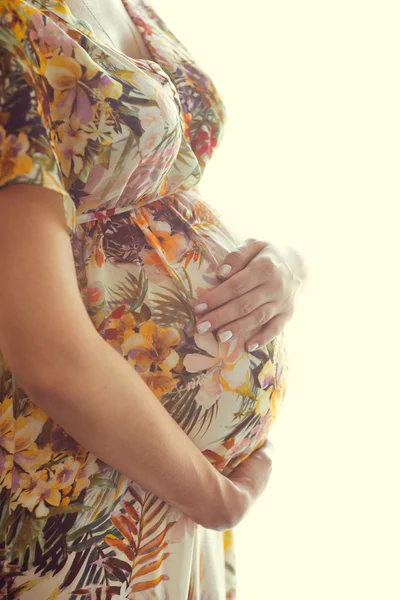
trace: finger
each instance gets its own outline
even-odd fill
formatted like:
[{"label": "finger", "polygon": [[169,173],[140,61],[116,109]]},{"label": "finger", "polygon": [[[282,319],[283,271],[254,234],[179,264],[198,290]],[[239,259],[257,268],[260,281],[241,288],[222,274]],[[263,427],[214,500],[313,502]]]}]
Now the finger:
[{"label": "finger", "polygon": [[260,326],[269,322],[275,314],[276,308],[273,304],[266,304],[264,303],[250,314],[238,320],[228,323],[218,330],[217,335],[218,339],[222,342],[238,337],[246,338],[248,332],[253,330]]},{"label": "finger", "polygon": [[[268,293],[268,286],[264,284],[255,288],[243,295],[230,301],[200,317],[197,317],[197,325],[199,333],[205,333],[206,330],[212,331],[229,323],[236,322],[235,331],[239,332],[246,326],[244,322],[244,317],[253,314],[256,309],[267,303]],[[205,325],[201,325],[205,323],[209,323],[207,330]],[[256,323],[256,315],[254,315],[254,323]],[[250,322],[246,321],[248,327]],[[240,323],[244,325],[241,327]]]},{"label": "finger", "polygon": [[233,276],[236,273],[245,268],[248,264],[262,249],[269,244],[266,242],[260,241],[253,238],[248,238],[233,251],[228,254],[224,259],[223,263],[217,270],[216,274],[218,277],[225,278]]},{"label": "finger", "polygon": [[269,343],[276,337],[281,333],[285,325],[288,320],[288,315],[280,313],[273,317],[263,326],[259,332],[252,336],[247,340],[246,345],[247,351],[252,352],[256,350],[260,347]]},{"label": "finger", "polygon": [[201,313],[203,318],[204,313],[224,305],[228,302],[241,296],[263,284],[270,286],[270,290],[266,292],[265,302],[268,302],[280,294],[279,284],[274,276],[272,263],[263,264],[261,261],[253,260],[248,266],[212,289],[206,290],[201,299],[194,307],[196,313]]}]

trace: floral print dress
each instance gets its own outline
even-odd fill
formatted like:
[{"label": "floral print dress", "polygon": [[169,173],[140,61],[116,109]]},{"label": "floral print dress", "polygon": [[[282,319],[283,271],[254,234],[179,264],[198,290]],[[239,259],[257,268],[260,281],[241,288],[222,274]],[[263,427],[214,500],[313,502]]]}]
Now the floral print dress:
[{"label": "floral print dress", "polygon": [[[219,284],[214,271],[238,243],[218,212],[202,198],[197,185],[222,135],[227,113],[220,96],[209,78],[146,0],[123,0],[127,15],[137,26],[154,60],[134,60],[98,40],[87,22],[75,18],[63,0],[1,0],[0,11],[0,188],[24,182],[49,188],[62,194],[66,225],[71,241],[80,292],[89,316],[100,335],[135,368],[166,409],[217,470],[226,475],[264,442],[285,398],[288,364],[283,333],[251,354],[245,351],[243,340],[220,343],[213,333],[196,334],[194,306],[199,291]],[[94,456],[31,401],[8,367],[6,357],[0,354],[0,589],[1,599],[46,600],[64,599],[223,600],[236,598],[233,530],[222,532],[206,529]]]}]

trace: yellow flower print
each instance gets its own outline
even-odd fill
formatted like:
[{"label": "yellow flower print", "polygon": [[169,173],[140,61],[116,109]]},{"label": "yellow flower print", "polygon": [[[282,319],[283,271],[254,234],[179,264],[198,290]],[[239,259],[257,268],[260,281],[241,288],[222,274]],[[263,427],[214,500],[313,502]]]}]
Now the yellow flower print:
[{"label": "yellow flower print", "polygon": [[[274,419],[278,416],[283,402],[287,386],[288,369],[287,368],[287,361],[284,359],[286,350],[283,346],[280,350],[274,353],[274,361],[268,361],[263,367],[258,376],[259,385],[267,392],[270,397],[271,414]],[[264,401],[260,399],[260,411],[262,406]]]},{"label": "yellow flower print", "polygon": [[174,378],[172,372],[164,370],[166,371],[158,371],[154,372],[148,371],[141,375],[145,382],[150,388],[160,401],[163,395],[173,390],[180,381],[180,378]]},{"label": "yellow flower print", "polygon": [[119,318],[113,318],[107,319],[107,325],[105,329],[104,336],[108,343],[116,349],[119,349],[126,339],[127,340],[135,333],[134,330],[136,323],[135,318],[131,312],[126,312]]},{"label": "yellow flower print", "polygon": [[271,404],[271,393],[270,389],[263,391],[258,395],[254,410],[255,410],[255,413],[262,417],[266,415],[266,414],[270,408]]},{"label": "yellow flower print", "polygon": [[17,135],[9,134],[8,136],[3,126],[0,125],[0,187],[16,177],[26,175],[30,172],[33,166],[32,158],[27,154],[30,144],[28,138],[25,133],[21,132]]},{"label": "yellow flower print", "polygon": [[[16,10],[15,5],[15,0],[1,0],[0,5],[0,18],[6,25],[9,30],[13,32],[13,33],[20,42],[27,36],[27,29],[28,19],[22,19]],[[24,7],[24,11],[27,16],[32,14],[34,10],[33,7],[28,6]]]},{"label": "yellow flower print", "polygon": [[6,396],[0,406],[1,410],[0,415],[0,447],[5,449],[8,452],[12,452],[13,448],[14,429],[13,408],[13,401],[12,397]]},{"label": "yellow flower print", "polygon": [[80,128],[80,119],[74,114],[64,123],[57,128],[57,132],[61,141],[57,143],[58,152],[60,160],[62,171],[65,176],[69,177],[73,163],[73,172],[77,174],[83,169],[83,157],[87,143],[88,138],[88,134]]},{"label": "yellow flower print", "polygon": [[81,465],[76,474],[75,483],[73,494],[74,497],[77,497],[82,490],[86,488],[90,485],[90,477],[98,471],[99,467],[94,456],[94,455],[89,454],[87,461],[82,465]]},{"label": "yellow flower print", "polygon": [[104,98],[110,98],[117,99],[122,93],[122,84],[113,80],[105,73],[101,73],[100,78],[93,80],[100,72],[98,66],[82,48],[77,44],[74,48],[74,57],[62,55],[52,57],[44,61],[42,68],[43,74],[54,91],[54,101],[51,105],[51,115],[56,120],[63,120],[70,115],[75,102],[77,115],[82,123],[87,124],[92,120],[94,108],[90,101],[90,97],[96,98],[99,94]]},{"label": "yellow flower print", "polygon": [[231,530],[224,530],[223,533],[223,537],[224,551],[228,551],[226,550],[232,545],[233,541],[233,531]]},{"label": "yellow flower print", "polygon": [[82,122],[86,123],[90,121],[92,117],[92,107],[88,95],[88,89],[85,84],[97,74],[97,68],[93,62],[88,64],[88,69],[83,73],[82,66],[75,58],[67,56],[54,56],[45,62],[43,69],[44,75],[50,85],[54,90],[54,102],[50,104],[51,116],[56,120],[63,120],[71,114],[75,101],[77,114]]},{"label": "yellow flower print", "polygon": [[82,70],[81,66],[74,58],[66,56],[55,56],[46,62],[44,73],[50,85],[57,90],[65,90],[74,88],[82,77]]},{"label": "yellow flower print", "polygon": [[280,411],[283,401],[285,393],[286,387],[283,383],[281,383],[274,387],[271,394],[271,413],[275,420]]},{"label": "yellow flower print", "polygon": [[[0,432],[0,461],[3,460],[6,453],[13,455],[13,461],[20,467],[27,472],[34,471],[46,463],[51,458],[51,450],[50,446],[39,449],[35,442],[41,431],[47,417],[39,408],[33,408],[28,416],[19,416],[15,421],[13,415],[12,398],[6,396],[1,405]],[[3,454],[1,449],[2,448],[7,452]]]},{"label": "yellow flower print", "polygon": [[62,463],[58,464],[56,468],[54,473],[55,487],[63,490],[71,486],[74,481],[78,471],[81,467],[81,463],[73,458],[74,457],[70,456]]},{"label": "yellow flower print", "polygon": [[14,460],[23,470],[30,473],[36,470],[45,464],[50,460],[52,453],[51,447],[48,445],[43,448],[39,448],[35,442],[42,430],[44,423],[47,418],[42,412],[33,410],[29,417],[20,416],[16,419],[15,424],[14,453]]},{"label": "yellow flower print", "polygon": [[59,506],[62,498],[60,491],[57,488],[55,478],[49,479],[47,471],[42,470],[32,474],[30,483],[26,489],[21,492],[19,499],[19,504],[26,508],[31,512],[35,511],[35,516],[38,518],[47,516],[50,510],[48,505],[55,506]]},{"label": "yellow flower print", "polygon": [[180,334],[175,328],[169,327],[161,327],[157,325],[152,321],[148,321],[140,327],[139,332],[129,336],[125,340],[122,346],[124,354],[128,354],[138,371],[143,372],[149,371],[151,366],[155,364],[162,370],[167,371],[175,367],[179,360],[179,354],[172,348],[180,343]]},{"label": "yellow flower print", "polygon": [[96,90],[98,95],[101,94],[100,99],[105,98],[118,99],[121,95],[123,91],[123,88],[121,83],[114,80],[108,75],[104,73],[99,80]]}]

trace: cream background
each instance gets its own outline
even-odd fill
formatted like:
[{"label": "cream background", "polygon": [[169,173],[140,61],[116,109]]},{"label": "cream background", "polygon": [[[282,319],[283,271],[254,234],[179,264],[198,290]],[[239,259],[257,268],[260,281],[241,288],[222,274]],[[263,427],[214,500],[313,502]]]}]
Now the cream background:
[{"label": "cream background", "polygon": [[223,142],[210,163],[201,186],[205,198],[226,214],[233,226],[245,236],[268,239],[298,247],[307,257],[311,278],[286,329],[291,372],[285,404],[270,436],[275,448],[273,472],[265,493],[236,529],[238,600],[400,600],[400,495],[399,288],[400,40],[399,31],[400,5],[395,1],[339,0],[332,2],[317,0],[242,3],[225,0],[154,0],[154,6],[213,78],[228,108],[228,125]]}]

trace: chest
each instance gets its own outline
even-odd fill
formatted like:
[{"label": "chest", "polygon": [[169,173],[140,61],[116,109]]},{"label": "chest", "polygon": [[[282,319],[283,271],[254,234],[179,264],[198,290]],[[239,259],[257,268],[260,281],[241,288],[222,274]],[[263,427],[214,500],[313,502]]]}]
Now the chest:
[{"label": "chest", "polygon": [[87,21],[91,26],[97,39],[109,46],[113,46],[125,54],[135,59],[141,59],[152,60],[153,58],[146,45],[138,29],[128,14],[122,0],[107,0],[103,1],[93,0],[68,0],[67,3],[71,11],[76,18]]}]

